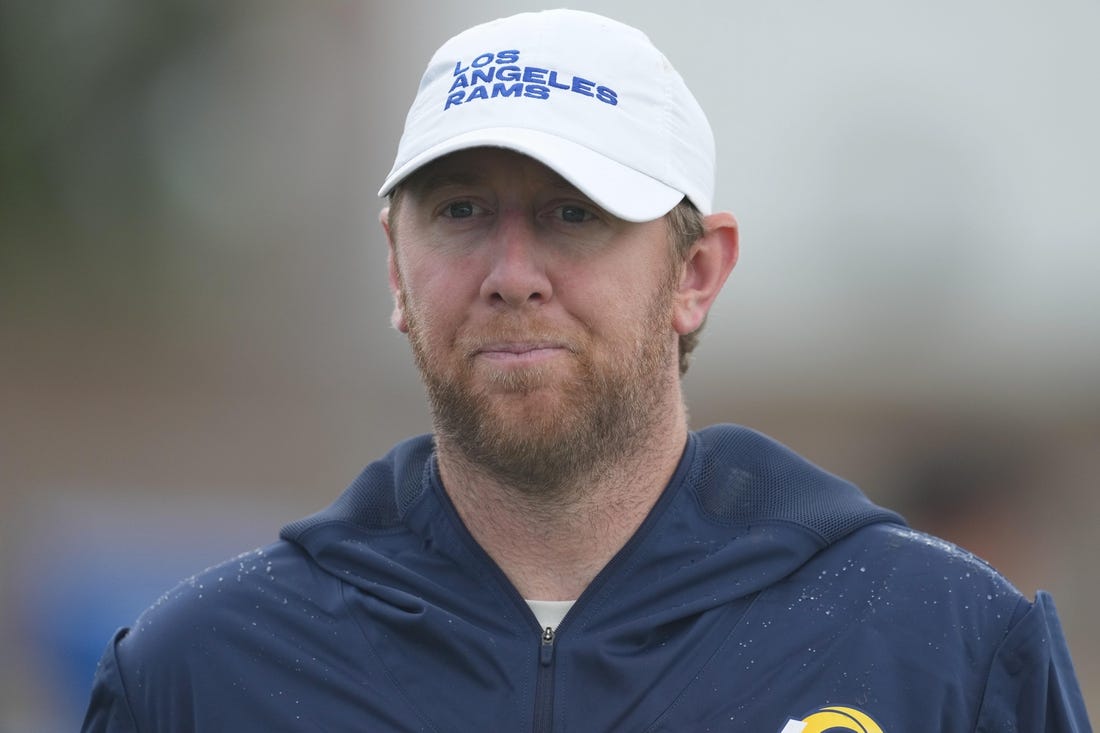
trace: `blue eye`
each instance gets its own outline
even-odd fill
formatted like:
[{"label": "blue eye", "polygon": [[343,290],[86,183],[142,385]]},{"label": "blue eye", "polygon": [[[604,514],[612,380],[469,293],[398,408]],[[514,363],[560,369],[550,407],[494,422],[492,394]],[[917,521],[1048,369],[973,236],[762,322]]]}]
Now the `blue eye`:
[{"label": "blue eye", "polygon": [[447,205],[444,210],[444,215],[450,218],[467,218],[475,215],[475,205],[468,201],[459,201]]},{"label": "blue eye", "polygon": [[582,223],[592,218],[593,214],[581,206],[573,205],[566,205],[559,208],[562,220],[568,223]]}]

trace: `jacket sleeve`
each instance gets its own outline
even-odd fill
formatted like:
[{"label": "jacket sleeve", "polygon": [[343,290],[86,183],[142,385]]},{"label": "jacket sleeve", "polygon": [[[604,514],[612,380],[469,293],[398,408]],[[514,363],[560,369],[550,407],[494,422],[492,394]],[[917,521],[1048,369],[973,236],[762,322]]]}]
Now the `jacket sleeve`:
[{"label": "jacket sleeve", "polygon": [[99,662],[95,675],[90,699],[81,731],[83,733],[139,733],[128,701],[117,659],[117,644],[127,634],[127,629],[120,629],[110,641]]},{"label": "jacket sleeve", "polygon": [[976,728],[976,733],[1092,733],[1083,698],[1052,598],[1048,593],[1040,591],[1030,609],[1008,633],[997,651],[990,672]]}]

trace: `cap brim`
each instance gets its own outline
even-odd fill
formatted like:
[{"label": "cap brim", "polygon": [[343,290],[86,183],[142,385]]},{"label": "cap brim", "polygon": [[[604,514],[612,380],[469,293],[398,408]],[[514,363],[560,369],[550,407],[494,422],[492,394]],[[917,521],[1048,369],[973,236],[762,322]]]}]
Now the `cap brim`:
[{"label": "cap brim", "polygon": [[503,127],[480,129],[461,134],[433,146],[391,171],[378,194],[385,197],[402,180],[419,168],[447,154],[476,147],[496,147],[510,149],[535,159],[555,171],[598,205],[615,216],[630,222],[650,221],[662,217],[680,202],[684,194],[647,175],[608,158],[582,145],[542,131],[523,128]]}]

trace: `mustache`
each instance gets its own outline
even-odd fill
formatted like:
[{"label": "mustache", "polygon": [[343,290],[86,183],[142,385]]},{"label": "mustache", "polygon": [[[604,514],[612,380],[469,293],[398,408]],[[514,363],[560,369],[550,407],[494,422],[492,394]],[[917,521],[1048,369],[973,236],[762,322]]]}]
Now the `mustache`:
[{"label": "mustache", "polygon": [[518,350],[529,348],[561,348],[575,354],[583,349],[584,339],[576,333],[565,329],[525,318],[517,318],[509,316],[497,319],[480,327],[474,332],[461,334],[456,340],[456,344],[461,353],[471,358],[482,351]]}]

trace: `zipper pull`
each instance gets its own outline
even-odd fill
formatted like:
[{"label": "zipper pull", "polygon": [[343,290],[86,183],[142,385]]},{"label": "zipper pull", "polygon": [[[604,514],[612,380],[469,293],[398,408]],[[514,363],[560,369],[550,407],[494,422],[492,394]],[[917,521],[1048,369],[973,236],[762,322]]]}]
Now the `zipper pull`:
[{"label": "zipper pull", "polygon": [[555,636],[555,630],[551,627],[546,627],[542,633],[540,653],[540,661],[543,666],[550,666],[553,661]]}]

